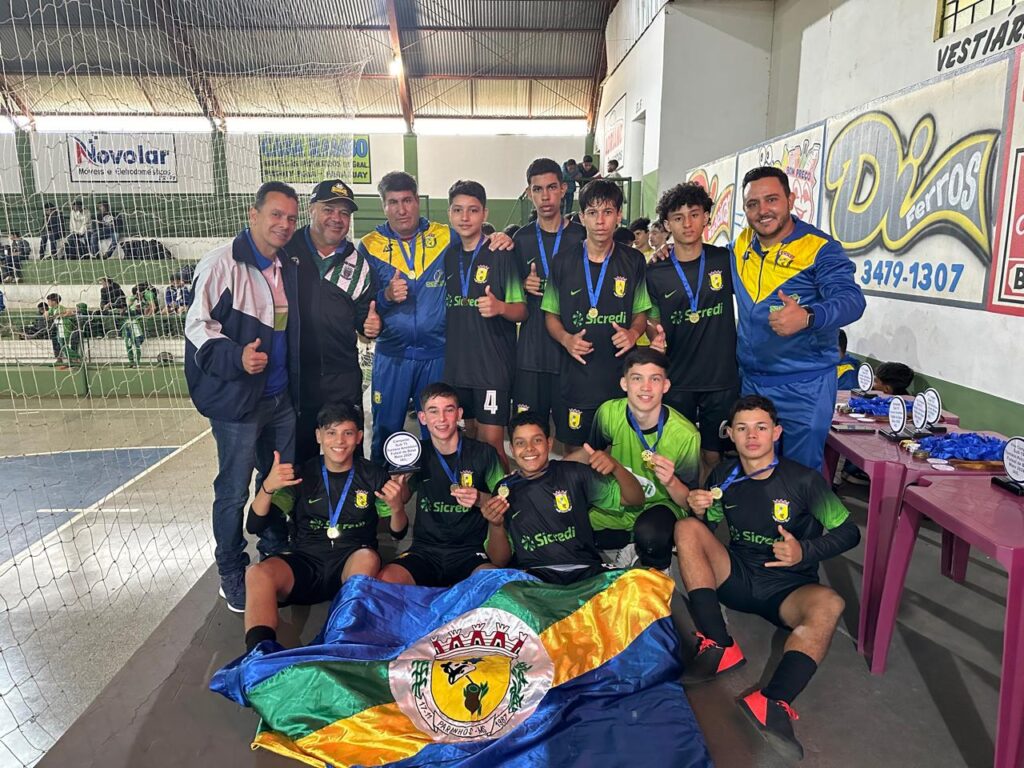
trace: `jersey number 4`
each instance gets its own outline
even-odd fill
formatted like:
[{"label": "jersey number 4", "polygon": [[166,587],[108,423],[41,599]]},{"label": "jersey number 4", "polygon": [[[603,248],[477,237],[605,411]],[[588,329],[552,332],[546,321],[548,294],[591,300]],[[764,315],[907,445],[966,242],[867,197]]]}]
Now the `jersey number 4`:
[{"label": "jersey number 4", "polygon": [[485,398],[483,405],[483,409],[493,415],[498,412],[498,406],[496,397],[497,391],[495,390],[486,390]]}]

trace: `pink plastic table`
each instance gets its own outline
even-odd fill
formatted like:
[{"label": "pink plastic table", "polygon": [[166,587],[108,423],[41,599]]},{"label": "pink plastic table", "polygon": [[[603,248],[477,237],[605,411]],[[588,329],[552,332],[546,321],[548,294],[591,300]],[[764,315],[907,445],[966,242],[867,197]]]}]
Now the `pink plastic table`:
[{"label": "pink plastic table", "polygon": [[[830,431],[826,441],[824,460],[824,475],[831,482],[840,456],[844,456],[863,469],[870,479],[866,529],[864,540],[864,557],[857,639],[857,650],[870,659],[872,653],[875,628],[889,550],[905,488],[928,476],[953,477],[1002,475],[1002,470],[975,470],[955,469],[951,471],[937,470],[924,460],[914,459],[910,453],[877,434],[859,433],[839,433]],[[943,554],[944,570],[956,575],[960,563],[965,562],[969,545],[959,545],[951,534],[943,539]],[[950,425],[950,432],[965,431]]]},{"label": "pink plastic table", "polygon": [[986,553],[1005,567],[1009,575],[1007,594],[994,768],[1018,768],[1024,764],[1024,576],[1024,499],[992,485],[989,478],[932,477],[922,481],[921,485],[906,490],[889,557],[888,573],[879,608],[872,672],[880,675],[884,670],[907,571],[922,517],[930,518],[946,532]]}]

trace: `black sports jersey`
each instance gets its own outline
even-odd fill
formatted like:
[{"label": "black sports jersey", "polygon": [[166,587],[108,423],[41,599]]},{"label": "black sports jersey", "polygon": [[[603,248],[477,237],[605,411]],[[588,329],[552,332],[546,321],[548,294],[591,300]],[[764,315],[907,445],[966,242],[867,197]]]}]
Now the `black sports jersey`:
[{"label": "black sports jersey", "polygon": [[[432,442],[428,439],[422,441],[422,452],[419,471],[411,478],[410,487],[417,495],[412,547],[425,546],[444,548],[471,548],[482,551],[489,525],[477,506],[468,509],[459,505],[451,494],[452,481],[442,466]],[[494,449],[488,444],[462,436],[461,441],[461,453],[443,456],[459,484],[465,487],[474,487],[490,493],[504,474]]]},{"label": "black sports jersey", "polygon": [[602,561],[596,547],[588,511],[591,507],[618,508],[621,504],[619,484],[612,476],[602,476],[586,465],[571,461],[550,461],[545,474],[533,479],[526,479],[516,473],[504,482],[510,489],[508,500],[510,506],[505,516],[505,522],[516,556],[517,566],[524,569],[549,566],[580,565],[600,565]]},{"label": "black sports jersey", "polygon": [[[541,305],[542,297],[527,293],[524,288],[528,309],[528,316],[520,326],[516,357],[517,369],[534,372],[559,373],[562,350],[547,331]],[[520,278],[523,282],[530,274],[531,265],[536,265],[536,271],[541,280],[541,288],[543,292],[548,277],[537,244],[536,233],[538,226],[536,221],[519,229],[513,238],[515,246],[514,254]],[[555,248],[557,233],[540,230],[549,268],[560,254],[572,252],[586,237],[586,228],[575,222],[571,222],[563,228],[557,254]]]},{"label": "black sports jersey", "polygon": [[[724,490],[723,498],[714,502],[707,512],[707,521],[716,523],[724,519],[729,527],[731,549],[742,560],[763,569],[767,579],[774,570],[784,573],[796,573],[816,578],[819,560],[809,543],[822,537],[823,531],[836,529],[849,518],[849,513],[819,472],[787,459],[782,459],[766,479],[756,478],[734,483]],[[795,566],[788,568],[763,568],[764,563],[775,560],[772,544],[783,539],[778,530],[779,524],[799,540],[804,548],[804,558]],[[719,464],[709,476],[706,486],[709,490],[722,484],[738,464],[738,459]],[[745,476],[741,467],[737,477]]]},{"label": "black sports jersey", "polygon": [[[616,357],[617,350],[611,340],[615,332],[612,323],[628,329],[635,314],[647,311],[650,307],[645,278],[645,263],[642,255],[633,248],[615,242],[608,258],[608,266],[598,299],[596,316],[592,316],[588,285],[584,272],[584,248],[582,243],[571,251],[566,251],[553,265],[542,302],[543,311],[558,315],[566,331],[573,335],[586,327],[585,340],[593,344],[593,351],[584,357],[587,365],[581,365],[562,350],[561,389],[565,403],[580,408],[596,408],[609,399],[620,397],[621,359]],[[602,265],[586,259],[591,276],[590,285],[597,289]]]},{"label": "black sports jersey", "polygon": [[463,252],[460,241],[456,241],[445,251],[444,264],[446,279],[446,317],[445,380],[458,387],[505,390],[511,389],[516,356],[516,324],[501,317],[483,318],[477,308],[477,300],[484,295],[487,286],[497,299],[508,302],[524,302],[522,287],[512,256],[505,252],[488,250],[486,242],[473,260],[473,251]]},{"label": "black sports jersey", "polygon": [[698,321],[692,324],[688,319],[691,309],[689,299],[671,257],[648,265],[646,277],[652,308],[650,315],[652,322],[659,322],[665,331],[669,364],[668,375],[673,390],[702,391],[725,389],[738,386],[738,372],[736,358],[736,327],[733,298],[731,255],[727,249],[705,244],[705,267],[703,277],[699,274],[699,260],[679,263],[692,291],[701,281],[697,306]]},{"label": "black sports jersey", "polygon": [[300,468],[301,483],[280,489],[273,494],[271,506],[289,518],[293,550],[328,556],[333,548],[351,545],[372,545],[377,542],[377,519],[391,517],[390,506],[374,495],[389,481],[389,474],[385,469],[359,456],[354,456],[352,470],[354,474],[338,520],[341,537],[332,541],[327,535],[330,517],[344,490],[350,472],[335,473],[328,472],[330,491],[325,493],[321,467],[321,456],[306,461]]}]

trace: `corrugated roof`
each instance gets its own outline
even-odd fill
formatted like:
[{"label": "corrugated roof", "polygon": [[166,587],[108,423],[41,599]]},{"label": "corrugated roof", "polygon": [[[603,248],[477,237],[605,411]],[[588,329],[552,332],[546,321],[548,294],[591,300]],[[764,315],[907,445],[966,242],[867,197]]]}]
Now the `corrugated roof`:
[{"label": "corrugated roof", "polygon": [[515,29],[604,30],[604,3],[600,0],[474,0],[399,0],[396,7],[399,23],[404,28],[429,27]]}]

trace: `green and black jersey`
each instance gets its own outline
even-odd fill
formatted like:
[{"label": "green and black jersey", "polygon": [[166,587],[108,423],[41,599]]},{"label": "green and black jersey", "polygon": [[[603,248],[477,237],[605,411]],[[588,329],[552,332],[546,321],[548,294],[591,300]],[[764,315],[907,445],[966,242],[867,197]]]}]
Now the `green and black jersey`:
[{"label": "green and black jersey", "polygon": [[516,324],[501,317],[483,318],[476,305],[488,286],[497,299],[511,303],[523,303],[525,299],[518,272],[512,256],[506,252],[488,250],[486,242],[473,260],[473,251],[462,251],[461,241],[456,241],[445,251],[444,264],[446,280],[446,311],[445,380],[456,387],[505,390],[511,389],[516,357]]},{"label": "green and black jersey", "polygon": [[[783,573],[795,573],[816,579],[819,562],[855,546],[859,539],[859,530],[849,518],[849,512],[831,489],[820,473],[793,461],[782,459],[765,480],[758,477],[732,484],[724,491],[723,498],[714,502],[705,515],[709,523],[725,522],[729,525],[730,548],[743,561],[758,567],[768,575],[777,570]],[[788,568],[763,568],[764,563],[774,560],[772,544],[783,539],[778,530],[780,525],[801,542],[804,558],[795,566]],[[718,486],[726,480],[738,462],[734,460],[721,463],[712,472],[707,481],[707,488]],[[741,467],[738,477],[744,475]]]},{"label": "green and black jersey", "polygon": [[586,366],[562,352],[561,389],[567,403],[580,408],[596,408],[606,401],[620,395],[621,359],[616,357],[617,350],[611,340],[616,332],[612,323],[628,329],[636,314],[648,311],[651,307],[645,279],[645,264],[643,256],[635,249],[614,242],[596,307],[597,313],[593,316],[584,268],[590,272],[590,285],[597,288],[603,265],[584,258],[584,246],[582,242],[571,251],[567,251],[553,264],[541,306],[544,312],[558,315],[566,331],[572,335],[586,328],[585,340],[593,344],[593,351],[585,356]]},{"label": "green and black jersey", "polygon": [[[413,533],[413,547],[424,546],[445,549],[466,548],[481,552],[488,532],[488,524],[477,505],[469,509],[459,505],[451,494],[452,481],[446,472],[431,441],[422,440],[422,452],[419,469],[410,480],[410,487],[417,497]],[[459,439],[462,451],[442,456],[461,486],[475,488],[490,494],[504,475],[495,450],[490,445],[463,436]]]},{"label": "green and black jersey", "polygon": [[673,391],[712,391],[737,387],[739,381],[736,357],[736,325],[733,301],[731,254],[727,249],[704,244],[705,262],[703,275],[699,272],[700,259],[679,263],[692,291],[700,284],[697,307],[698,322],[689,322],[690,301],[671,257],[647,266],[646,280],[652,306],[650,320],[661,324],[665,332],[669,365],[668,375]]},{"label": "green and black jersey", "polygon": [[[531,372],[558,373],[560,369],[562,350],[547,331],[544,314],[541,308],[542,297],[524,291],[528,308],[528,316],[520,326],[516,358],[517,369]],[[548,277],[538,248],[536,236],[538,225],[536,221],[519,229],[513,239],[515,245],[514,256],[521,280],[526,281],[534,264],[544,290]],[[556,232],[540,231],[549,269],[562,254],[571,253],[586,238],[586,229],[578,223],[571,222],[563,228],[557,251],[555,253]]]},{"label": "green and black jersey", "polygon": [[591,507],[616,508],[621,504],[620,488],[614,477],[600,475],[588,466],[577,462],[551,461],[543,475],[528,480],[517,474],[509,477],[504,483],[510,487],[509,508],[505,516],[505,524],[515,553],[517,566],[524,569],[541,567],[601,565],[602,561],[595,544],[588,511]]},{"label": "green and black jersey", "polygon": [[[645,496],[644,505],[637,507],[591,507],[590,518],[595,529],[632,530],[635,520],[644,510],[657,505],[666,505],[680,518],[687,516],[685,511],[674,502],[654,471],[645,465],[642,456],[645,449],[626,416],[628,404],[626,397],[606,402],[597,410],[588,442],[596,450],[606,450],[638,479]],[[668,406],[663,405],[664,422],[661,438],[657,437],[657,427],[643,431],[646,442],[659,454],[674,461],[676,477],[689,488],[697,488],[699,482],[700,436],[695,426],[681,414]]]},{"label": "green and black jersey", "polygon": [[[378,519],[391,517],[390,507],[375,495],[389,481],[389,474],[385,469],[359,456],[354,457],[351,471],[338,473],[328,472],[329,492],[324,487],[321,465],[321,456],[304,462],[300,469],[301,483],[280,489],[272,495],[271,512],[286,515],[290,522],[292,549],[328,557],[335,546],[360,545],[376,546]],[[327,535],[330,517],[342,494],[350,473],[354,474],[338,520],[341,535],[340,539],[330,540]]]}]

